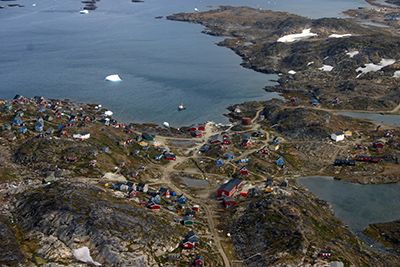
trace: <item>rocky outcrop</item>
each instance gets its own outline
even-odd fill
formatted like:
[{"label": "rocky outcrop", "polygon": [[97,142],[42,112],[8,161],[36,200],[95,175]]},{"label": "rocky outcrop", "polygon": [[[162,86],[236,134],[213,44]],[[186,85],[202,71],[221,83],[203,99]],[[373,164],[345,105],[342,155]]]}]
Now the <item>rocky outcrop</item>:
[{"label": "rocky outcrop", "polygon": [[18,266],[24,262],[24,257],[20,249],[20,247],[16,237],[15,232],[12,228],[9,221],[4,217],[0,215],[0,248],[1,246],[0,253],[0,266]]},{"label": "rocky outcrop", "polygon": [[38,245],[32,253],[39,257],[45,262],[51,262],[61,264],[74,263],[71,250],[84,246],[89,247],[94,260],[106,266],[150,266],[156,264],[156,258],[174,249],[179,242],[180,227],[172,224],[172,219],[158,216],[140,206],[111,197],[95,186],[79,183],[67,183],[57,183],[25,193],[19,197],[16,203],[15,215],[18,223],[23,229],[25,240],[35,240]]},{"label": "rocky outcrop", "polygon": [[[293,187],[285,189],[286,193],[282,194],[263,196],[252,200],[242,209],[237,210],[230,228],[234,246],[237,253],[247,266],[326,266],[326,261],[340,260],[350,265],[359,266],[393,266],[398,259],[394,256],[383,256],[371,250],[357,239],[341,222],[335,219],[328,205],[324,202],[317,199],[302,189]],[[331,257],[325,258],[319,254],[324,251],[329,251]]]},{"label": "rocky outcrop", "polygon": [[395,221],[383,223],[378,223],[369,225],[364,231],[364,233],[373,239],[381,243],[386,247],[400,253],[400,220]]},{"label": "rocky outcrop", "polygon": [[364,122],[346,117],[336,115],[330,112],[316,109],[312,109],[305,107],[284,107],[280,101],[270,101],[266,103],[262,114],[264,115],[266,123],[270,126],[274,126],[274,129],[289,139],[294,140],[299,139],[316,140],[320,140],[328,138],[334,132],[348,128],[355,129],[363,127],[372,127],[372,123]]}]

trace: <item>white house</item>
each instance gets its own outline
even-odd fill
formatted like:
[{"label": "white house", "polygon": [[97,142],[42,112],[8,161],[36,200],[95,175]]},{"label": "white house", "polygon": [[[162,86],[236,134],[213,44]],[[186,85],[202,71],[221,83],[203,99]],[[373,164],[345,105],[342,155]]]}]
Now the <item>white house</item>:
[{"label": "white house", "polygon": [[331,139],[337,142],[342,141],[344,140],[345,136],[346,135],[342,132],[335,132],[337,133],[332,133],[331,135]]}]

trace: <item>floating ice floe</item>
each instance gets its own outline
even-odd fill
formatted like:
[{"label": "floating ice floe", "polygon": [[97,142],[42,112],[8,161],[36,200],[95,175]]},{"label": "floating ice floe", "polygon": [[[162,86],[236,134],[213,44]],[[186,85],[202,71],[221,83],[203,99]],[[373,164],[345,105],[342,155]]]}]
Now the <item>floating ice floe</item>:
[{"label": "floating ice floe", "polygon": [[332,34],[327,37],[329,38],[339,38],[348,37],[352,36],[352,34]]},{"label": "floating ice floe", "polygon": [[104,114],[106,116],[112,116],[113,114],[113,112],[109,110],[107,111],[105,111]]},{"label": "floating ice floe", "polygon": [[303,33],[291,34],[287,35],[282,37],[277,40],[279,42],[293,42],[310,38],[318,35],[316,33],[312,33],[310,27],[309,29],[305,29],[301,32]]},{"label": "floating ice floe", "polygon": [[87,10],[82,10],[78,13],[83,14],[87,14],[90,12]]},{"label": "floating ice floe", "polygon": [[34,3],[33,2],[32,7],[36,7],[36,3]]},{"label": "floating ice floe", "polygon": [[380,63],[378,64],[371,63],[365,64],[365,67],[360,67],[356,69],[356,72],[362,72],[355,77],[358,78],[363,74],[369,73],[370,72],[374,72],[378,71],[387,66],[394,64],[397,61],[393,59],[381,59]]},{"label": "floating ice floe", "polygon": [[360,51],[349,51],[351,52],[347,52],[346,55],[347,55],[351,58],[352,58],[360,53],[358,52]]},{"label": "floating ice floe", "polygon": [[328,72],[332,71],[333,67],[333,66],[328,65],[324,65],[320,68],[318,69],[324,71]]},{"label": "floating ice floe", "polygon": [[73,252],[74,257],[79,261],[89,264],[92,264],[96,266],[101,266],[101,264],[93,260],[93,259],[90,255],[90,253],[89,248],[85,246],[78,249],[74,249]]},{"label": "floating ice floe", "polygon": [[171,127],[169,126],[171,125],[167,122],[163,122],[163,126],[167,128]]},{"label": "floating ice floe", "polygon": [[199,12],[199,9],[198,8],[194,8],[195,13],[196,12]]},{"label": "floating ice floe", "polygon": [[289,70],[288,73],[289,74],[293,75],[296,74],[296,71],[292,70]]},{"label": "floating ice floe", "polygon": [[400,71],[395,71],[393,77],[396,78],[400,78]]},{"label": "floating ice floe", "polygon": [[122,80],[118,74],[114,74],[107,76],[105,79],[108,81],[115,82],[122,81]]}]

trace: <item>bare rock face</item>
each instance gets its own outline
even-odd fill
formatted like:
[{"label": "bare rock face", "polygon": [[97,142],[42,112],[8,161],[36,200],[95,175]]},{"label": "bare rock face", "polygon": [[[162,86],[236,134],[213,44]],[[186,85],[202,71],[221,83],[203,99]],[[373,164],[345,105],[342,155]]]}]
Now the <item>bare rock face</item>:
[{"label": "bare rock face", "polygon": [[55,261],[64,263],[68,263],[72,258],[72,254],[70,249],[62,242],[56,237],[51,235],[46,237],[42,232],[37,232],[32,234],[31,238],[39,240],[39,248],[37,252],[38,255],[43,258],[51,261]]},{"label": "bare rock face", "polygon": [[24,261],[24,257],[20,249],[14,232],[10,225],[10,222],[4,217],[0,216],[0,266],[17,266]]},{"label": "bare rock face", "polygon": [[23,230],[26,234],[25,238],[38,241],[39,247],[34,253],[42,258],[47,262],[53,262],[59,264],[76,263],[71,254],[71,250],[84,246],[89,247],[91,255],[95,261],[99,262],[105,266],[150,266],[156,264],[154,256],[156,251],[158,256],[160,251],[167,251],[169,247],[174,247],[179,241],[180,226],[169,225],[173,220],[169,218],[165,219],[133,203],[129,203],[124,200],[114,198],[106,192],[96,186],[78,183],[70,183],[64,182],[37,189],[20,196],[17,201],[15,215]]}]

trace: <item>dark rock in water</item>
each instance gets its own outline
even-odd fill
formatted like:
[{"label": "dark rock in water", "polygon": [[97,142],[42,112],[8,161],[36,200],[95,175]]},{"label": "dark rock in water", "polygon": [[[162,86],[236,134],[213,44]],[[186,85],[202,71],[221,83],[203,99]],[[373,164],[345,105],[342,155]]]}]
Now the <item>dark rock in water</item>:
[{"label": "dark rock in water", "polygon": [[0,216],[0,254],[0,266],[16,266],[24,261],[23,255],[19,247],[15,234],[8,221],[4,216]]},{"label": "dark rock in water", "polygon": [[35,236],[41,246],[36,253],[46,260],[59,261],[57,257],[49,259],[47,251],[54,247],[65,255],[64,260],[71,255],[70,249],[85,246],[89,247],[93,258],[106,266],[154,266],[156,257],[174,249],[180,240],[178,234],[181,230],[181,226],[172,224],[172,217],[164,219],[137,204],[113,197],[107,192],[98,187],[81,183],[56,183],[22,194],[17,198],[15,214],[17,222],[21,227],[26,236]]},{"label": "dark rock in water", "polygon": [[162,16],[156,16],[155,19],[162,19],[164,17]]},{"label": "dark rock in water", "polygon": [[85,1],[81,1],[81,3],[88,4],[94,4],[97,2],[94,0],[83,0]]},{"label": "dark rock in water", "polygon": [[24,5],[16,4],[8,4],[8,7],[24,7]]},{"label": "dark rock in water", "polygon": [[141,3],[145,1],[141,0],[131,0],[131,2],[136,3]]},{"label": "dark rock in water", "polygon": [[82,9],[87,10],[93,10],[97,9],[97,6],[93,4],[88,4]]}]

